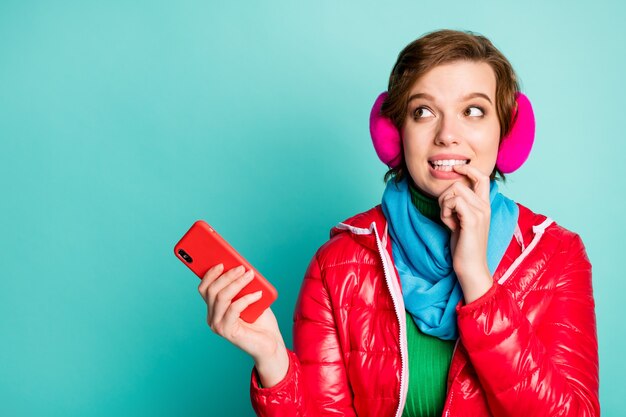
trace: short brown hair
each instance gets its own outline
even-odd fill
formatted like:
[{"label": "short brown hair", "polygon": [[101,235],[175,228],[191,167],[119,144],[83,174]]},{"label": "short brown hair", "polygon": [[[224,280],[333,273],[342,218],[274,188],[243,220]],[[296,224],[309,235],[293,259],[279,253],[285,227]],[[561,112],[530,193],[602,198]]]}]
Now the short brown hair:
[{"label": "short brown hair", "polygon": [[[511,118],[515,105],[515,93],[520,90],[517,77],[510,63],[498,49],[485,37],[469,31],[439,30],[427,34],[412,42],[401,51],[390,75],[388,87],[388,95],[381,107],[381,115],[390,118],[395,126],[401,132],[407,113],[408,99],[411,88],[418,79],[431,69],[439,65],[460,60],[484,62],[490,65],[495,73],[496,83],[496,112],[499,120],[500,130],[500,141],[507,134],[512,125]],[[407,171],[406,163],[403,157],[401,164],[395,168],[391,168],[384,176],[385,183],[392,177],[397,181],[401,180]],[[495,167],[489,178],[494,179],[498,177],[504,180],[504,174]]]}]

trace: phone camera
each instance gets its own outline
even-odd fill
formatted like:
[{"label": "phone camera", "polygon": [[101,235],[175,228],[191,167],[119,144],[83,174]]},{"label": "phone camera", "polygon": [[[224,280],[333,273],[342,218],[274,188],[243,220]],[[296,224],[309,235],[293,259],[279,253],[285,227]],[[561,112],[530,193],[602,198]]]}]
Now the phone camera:
[{"label": "phone camera", "polygon": [[193,262],[193,260],[183,249],[179,249],[178,253],[186,262],[191,263]]}]

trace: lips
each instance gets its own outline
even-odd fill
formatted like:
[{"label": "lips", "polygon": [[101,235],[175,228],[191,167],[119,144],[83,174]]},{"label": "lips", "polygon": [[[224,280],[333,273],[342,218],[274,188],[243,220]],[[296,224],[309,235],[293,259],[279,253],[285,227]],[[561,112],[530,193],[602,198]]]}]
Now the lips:
[{"label": "lips", "polygon": [[428,158],[428,163],[433,163],[437,161],[446,160],[454,160],[469,161],[471,160],[468,156],[460,154],[445,153],[443,154],[438,154],[431,156],[433,157]]}]

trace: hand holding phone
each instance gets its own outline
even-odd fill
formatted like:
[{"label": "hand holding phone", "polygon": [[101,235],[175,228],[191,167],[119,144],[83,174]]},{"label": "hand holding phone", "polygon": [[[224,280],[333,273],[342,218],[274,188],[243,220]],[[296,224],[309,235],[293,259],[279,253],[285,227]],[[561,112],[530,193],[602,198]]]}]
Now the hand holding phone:
[{"label": "hand holding phone", "polygon": [[277,290],[223,238],[209,225],[202,220],[197,220],[174,247],[175,255],[201,279],[202,279],[210,268],[222,263],[225,271],[243,265],[246,271],[251,271],[252,275],[243,289],[233,297],[232,301],[234,302],[245,296],[262,291],[259,299],[245,309],[241,314],[241,318],[248,323],[252,323],[277,299]]},{"label": "hand holding phone", "polygon": [[[285,344],[276,319],[269,306],[277,297],[276,290],[257,271],[205,222],[198,220],[175,246],[174,252],[202,281],[198,289],[207,305],[207,321],[212,331],[229,341],[253,357],[263,386],[268,387],[273,386],[283,379],[289,369],[289,358]],[[260,295],[256,288],[262,288]],[[247,267],[248,273],[243,272]]]},{"label": "hand holding phone", "polygon": [[225,272],[221,264],[208,271],[199,287],[199,291],[207,303],[207,322],[212,330],[252,356],[263,386],[267,388],[271,387],[283,380],[289,368],[289,356],[275,317],[270,308],[266,309],[253,324],[249,324],[238,318],[239,314],[249,304],[254,301],[254,293],[244,296],[237,301],[231,303],[232,296],[240,291],[251,278],[244,279],[243,268],[234,268]]}]

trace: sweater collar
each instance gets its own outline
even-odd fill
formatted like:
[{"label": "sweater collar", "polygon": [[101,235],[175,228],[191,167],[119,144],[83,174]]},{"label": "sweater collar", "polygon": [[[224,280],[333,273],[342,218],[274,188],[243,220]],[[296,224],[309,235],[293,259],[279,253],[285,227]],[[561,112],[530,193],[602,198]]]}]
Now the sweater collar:
[{"label": "sweater collar", "polygon": [[418,210],[422,215],[435,222],[441,223],[440,216],[440,207],[437,199],[426,195],[420,190],[417,187],[413,182],[414,181],[409,181],[409,189],[411,196],[411,200],[413,204]]}]

